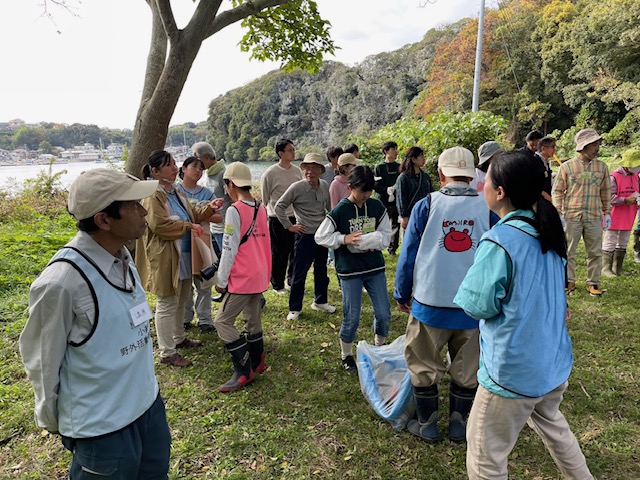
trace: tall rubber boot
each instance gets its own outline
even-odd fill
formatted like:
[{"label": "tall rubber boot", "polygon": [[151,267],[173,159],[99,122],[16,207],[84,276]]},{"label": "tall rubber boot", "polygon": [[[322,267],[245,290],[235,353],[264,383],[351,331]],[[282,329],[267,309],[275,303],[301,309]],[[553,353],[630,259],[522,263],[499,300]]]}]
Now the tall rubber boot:
[{"label": "tall rubber boot", "polygon": [[242,337],[231,343],[225,344],[225,347],[231,356],[234,368],[234,371],[231,379],[219,387],[219,392],[230,392],[242,388],[254,380],[254,373],[251,367],[250,355],[248,349],[246,338]]},{"label": "tall rubber boot", "polygon": [[603,256],[602,259],[603,268],[602,269],[602,275],[606,277],[612,277],[616,276],[612,268],[613,262],[614,251],[602,251]]},{"label": "tall rubber boot", "polygon": [[613,257],[613,268],[612,268],[614,275],[618,276],[622,275],[623,269],[623,264],[624,258],[626,254],[626,249],[615,249]]},{"label": "tall rubber boot", "polygon": [[407,428],[409,432],[421,438],[427,442],[432,443],[438,441],[440,437],[437,424],[438,418],[438,389],[436,384],[429,387],[413,387],[413,397],[416,409],[417,416],[417,420],[413,419],[408,422]]},{"label": "tall rubber boot", "polygon": [[635,263],[640,263],[640,230],[639,232],[635,232],[633,233],[634,241],[633,245],[634,255],[634,259]]},{"label": "tall rubber boot", "polygon": [[454,442],[464,442],[466,439],[466,423],[475,397],[476,389],[463,388],[452,381],[450,387],[450,407],[449,436],[450,440]]},{"label": "tall rubber boot", "polygon": [[247,334],[246,339],[247,339],[251,362],[251,366],[254,372],[260,374],[266,370],[264,346],[263,335],[262,331],[254,334]]}]

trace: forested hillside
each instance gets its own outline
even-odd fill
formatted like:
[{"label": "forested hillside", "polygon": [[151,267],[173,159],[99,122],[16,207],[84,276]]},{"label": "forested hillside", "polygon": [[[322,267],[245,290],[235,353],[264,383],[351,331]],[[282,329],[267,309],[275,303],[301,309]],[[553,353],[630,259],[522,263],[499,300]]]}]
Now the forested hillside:
[{"label": "forested hillside", "polygon": [[[592,126],[606,133],[609,144],[626,145],[640,141],[640,2],[633,0],[514,0],[498,2],[499,8],[486,10],[481,86],[480,109],[502,116],[506,120],[505,139],[519,145],[524,133],[534,128],[558,135],[565,131],[567,140],[576,128]],[[289,74],[277,70],[210,102],[209,139],[219,153],[229,160],[252,160],[272,158],[275,137],[291,137],[303,150],[344,143],[349,137],[370,138],[383,126],[409,116],[429,123],[430,115],[442,111],[461,112],[470,111],[478,19],[465,19],[451,25],[429,30],[421,41],[398,50],[370,56],[354,67],[327,61],[317,76],[297,71]]]}]

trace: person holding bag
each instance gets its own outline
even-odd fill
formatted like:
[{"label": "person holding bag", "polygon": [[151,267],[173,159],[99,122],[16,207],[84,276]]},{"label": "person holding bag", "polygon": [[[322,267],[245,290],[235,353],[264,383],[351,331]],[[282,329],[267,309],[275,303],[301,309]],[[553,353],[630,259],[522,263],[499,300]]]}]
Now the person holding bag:
[{"label": "person holding bag", "polygon": [[155,324],[161,363],[184,368],[192,363],[179,354],[176,349],[196,348],[203,342],[186,338],[184,328],[184,307],[191,290],[192,275],[191,260],[191,235],[202,236],[203,229],[200,223],[210,218],[220,208],[220,201],[216,200],[193,210],[186,197],[173,185],[179,171],[172,156],[163,149],[152,153],[143,169],[143,177],[158,180],[159,185],[154,195],[145,199],[142,203],[148,212],[148,228],[142,237],[137,240],[135,262],[146,291],[157,295]]}]

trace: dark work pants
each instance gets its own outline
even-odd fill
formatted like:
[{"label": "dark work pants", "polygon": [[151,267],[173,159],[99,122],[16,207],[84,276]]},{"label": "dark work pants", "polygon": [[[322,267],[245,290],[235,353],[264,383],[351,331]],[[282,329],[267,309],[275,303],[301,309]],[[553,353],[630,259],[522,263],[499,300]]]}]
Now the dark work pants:
[{"label": "dark work pants", "polygon": [[[294,250],[295,234],[285,229],[276,217],[269,217],[268,222],[271,242],[272,266],[271,285],[276,290],[280,290],[285,288],[285,276],[286,274],[289,285],[292,285],[292,280],[294,257]],[[289,217],[290,222],[295,224],[296,222],[294,217]]]},{"label": "dark work pants", "polygon": [[392,236],[388,249],[389,253],[395,254],[397,249],[398,249],[399,243],[400,228],[399,223],[399,214],[395,201],[386,205],[387,211],[391,225],[392,231],[396,230],[395,231]]},{"label": "dark work pants", "polygon": [[328,250],[324,247],[319,246],[315,242],[313,234],[297,234],[295,240],[295,258],[289,303],[289,311],[302,311],[305,284],[307,273],[313,263],[314,269],[314,301],[318,304],[322,304],[327,303],[329,279],[327,275],[327,262]]},{"label": "dark work pants", "polygon": [[73,453],[69,476],[71,480],[96,478],[114,480],[168,480],[171,438],[167,422],[164,404],[159,394],[151,407],[139,418],[127,426],[115,432],[97,437],[76,439],[62,436],[62,444]]}]

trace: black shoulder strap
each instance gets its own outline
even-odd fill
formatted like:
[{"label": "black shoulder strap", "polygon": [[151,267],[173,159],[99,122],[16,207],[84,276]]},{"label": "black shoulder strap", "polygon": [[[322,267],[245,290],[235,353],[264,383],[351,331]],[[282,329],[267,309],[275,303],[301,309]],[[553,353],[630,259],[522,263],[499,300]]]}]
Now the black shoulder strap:
[{"label": "black shoulder strap", "polygon": [[242,237],[239,245],[241,245],[245,243],[249,238],[255,225],[259,208],[260,203],[256,200],[255,202],[254,213],[251,225],[250,226],[246,233]]}]

